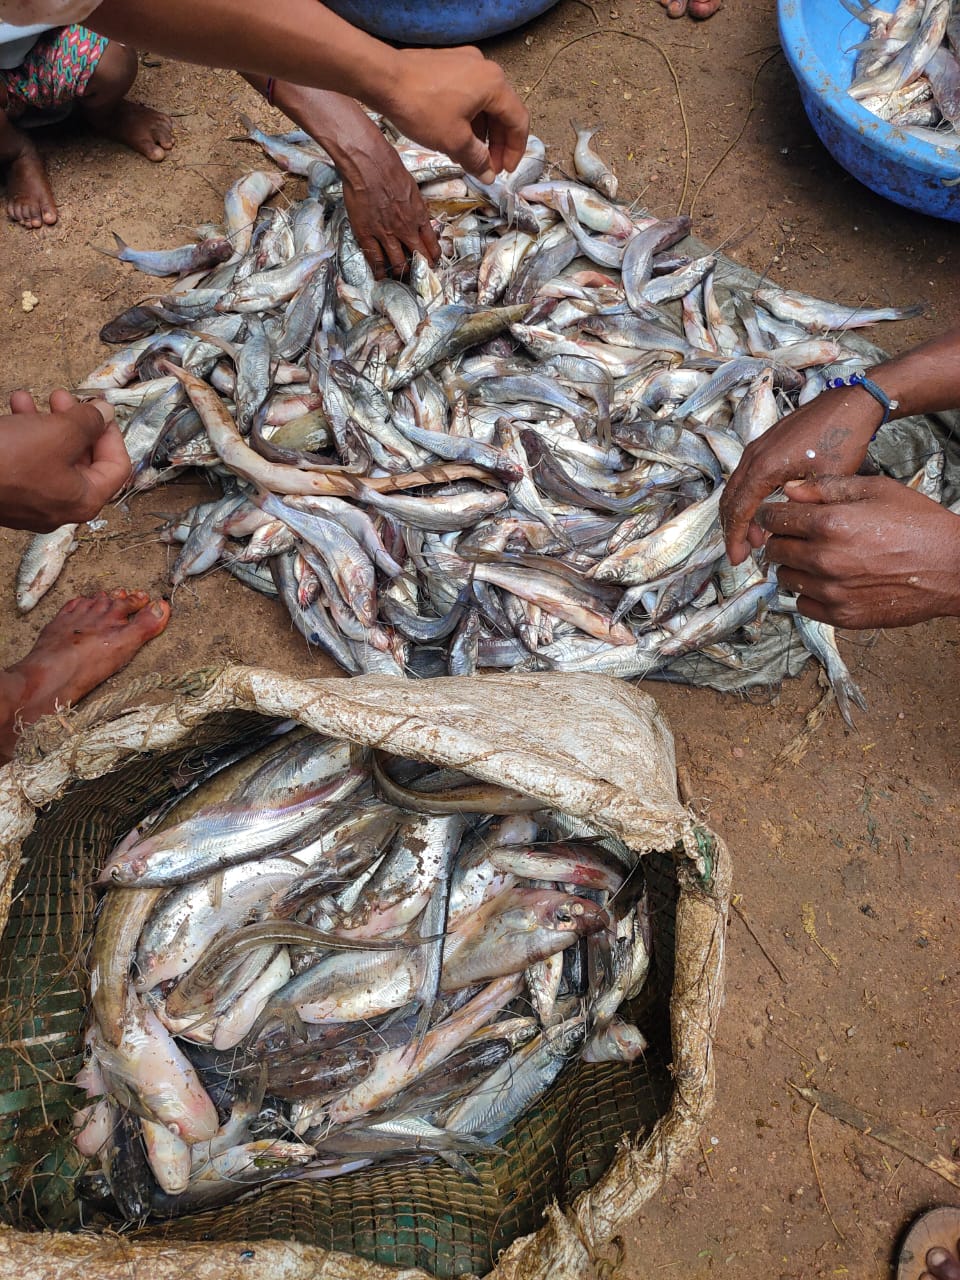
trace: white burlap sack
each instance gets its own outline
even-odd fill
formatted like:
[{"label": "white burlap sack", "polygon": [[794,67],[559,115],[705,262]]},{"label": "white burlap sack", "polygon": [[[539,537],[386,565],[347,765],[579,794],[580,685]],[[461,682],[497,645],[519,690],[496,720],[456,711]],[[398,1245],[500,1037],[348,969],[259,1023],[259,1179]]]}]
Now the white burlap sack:
[{"label": "white burlap sack", "polygon": [[[136,757],[184,745],[207,718],[237,709],[296,719],[324,733],[452,768],[540,797],[545,805],[588,820],[642,853],[677,849],[676,971],[671,1001],[674,1094],[668,1111],[647,1135],[625,1134],[619,1152],[604,1176],[565,1211],[552,1207],[541,1230],[513,1242],[490,1275],[498,1280],[540,1280],[597,1275],[612,1240],[688,1155],[712,1103],[714,1091],[713,1033],[721,1002],[725,919],[731,871],[723,842],[696,822],[677,797],[673,738],[653,699],[627,684],[596,675],[516,675],[409,682],[379,677],[302,681],[257,668],[234,667],[205,675],[188,694],[114,714],[118,700],[85,709],[75,717],[40,725],[15,761],[0,771],[0,845],[4,858],[0,926],[6,925],[22,844],[34,826],[37,809],[53,804],[75,780],[100,778]],[[282,1241],[191,1243],[49,1232],[27,1233],[0,1228],[0,1275],[26,1280],[64,1276],[161,1280],[228,1280],[255,1275],[263,1280],[428,1280],[425,1271],[384,1267],[353,1256]]]}]

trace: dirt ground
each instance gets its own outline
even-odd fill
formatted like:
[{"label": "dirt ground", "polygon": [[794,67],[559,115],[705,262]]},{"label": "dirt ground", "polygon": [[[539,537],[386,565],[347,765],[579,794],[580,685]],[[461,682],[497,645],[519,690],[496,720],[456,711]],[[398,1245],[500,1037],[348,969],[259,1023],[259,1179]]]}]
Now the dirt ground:
[{"label": "dirt ground", "polygon": [[[960,1203],[960,1193],[933,1173],[810,1108],[789,1086],[814,1082],[951,1156],[960,1126],[954,1027],[960,995],[954,904],[958,877],[955,846],[958,702],[956,625],[941,623],[846,641],[845,652],[870,701],[853,734],[831,712],[798,765],[775,773],[772,762],[820,696],[812,671],[785,687],[777,703],[758,705],[701,691],[652,686],[675,727],[679,755],[698,805],[733,849],[738,906],[729,925],[726,1007],[718,1045],[718,1101],[697,1156],[625,1235],[617,1276],[690,1280],[716,1274],[748,1278],[887,1277],[896,1237],[919,1209],[939,1202]],[[572,117],[604,124],[598,143],[621,174],[621,187],[663,214],[693,207],[699,235],[776,280],[833,299],[931,303],[925,317],[872,335],[899,350],[956,322],[957,249],[955,228],[902,211],[859,186],[828,158],[810,129],[777,42],[774,7],[763,0],[737,0],[706,25],[668,21],[654,0],[594,6],[566,0],[540,22],[492,46],[531,105],[535,127],[560,163],[570,163]],[[223,190],[260,153],[230,139],[240,110],[265,111],[238,77],[164,63],[141,70],[139,95],[177,113],[178,148],[160,168],[76,130],[44,141],[62,212],[58,227],[39,233],[0,226],[6,266],[0,289],[0,393],[75,383],[104,357],[96,336],[101,323],[145,290],[133,272],[96,253],[114,230],[136,245],[173,245],[199,222],[217,219]],[[217,574],[177,592],[172,624],[128,669],[133,676],[235,659],[305,674],[323,674],[279,608]],[[14,614],[11,585],[24,536],[0,531],[1,663],[17,657],[68,596],[104,586],[135,585],[165,592],[168,551],[150,539],[157,513],[186,509],[203,489],[180,483],[141,498],[131,513],[109,508],[105,533],[80,549],[52,594],[25,620]],[[684,184],[686,142],[665,53],[677,71],[689,126],[689,183]],[[28,315],[20,307],[24,289],[40,300]]]}]

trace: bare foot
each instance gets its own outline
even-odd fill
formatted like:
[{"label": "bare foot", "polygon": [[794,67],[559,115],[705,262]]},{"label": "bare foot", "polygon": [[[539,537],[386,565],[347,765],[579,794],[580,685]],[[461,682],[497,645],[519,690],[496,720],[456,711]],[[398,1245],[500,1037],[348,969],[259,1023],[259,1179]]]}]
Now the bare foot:
[{"label": "bare foot", "polygon": [[668,16],[672,18],[680,18],[687,14],[695,20],[704,20],[712,16],[721,6],[722,0],[659,0],[666,9]]},{"label": "bare foot", "polygon": [[960,1233],[960,1207],[942,1206],[927,1211],[914,1221],[901,1245],[896,1270],[896,1280],[960,1280],[960,1242],[957,1238]]},{"label": "bare foot", "polygon": [[18,153],[8,161],[6,178],[7,184],[7,213],[10,220],[30,229],[37,229],[45,225],[52,225],[57,222],[58,212],[44,163],[31,140],[23,136],[23,142]]},{"label": "bare foot", "polygon": [[121,590],[70,600],[42,631],[33,649],[25,658],[0,675],[0,761],[11,759],[20,728],[63,705],[73,704],[127,664],[145,643],[165,629],[171,612],[165,601],[150,602],[147,592]]},{"label": "bare foot", "polygon": [[[921,1280],[960,1280],[960,1263],[954,1255],[944,1248],[935,1247],[927,1252],[925,1261],[928,1271],[923,1273]],[[958,1253],[960,1253],[960,1244],[957,1245]]]},{"label": "bare foot", "polygon": [[118,105],[102,110],[88,109],[85,114],[89,123],[97,132],[121,142],[154,162],[161,162],[174,145],[173,126],[170,117],[149,107],[123,99]]}]

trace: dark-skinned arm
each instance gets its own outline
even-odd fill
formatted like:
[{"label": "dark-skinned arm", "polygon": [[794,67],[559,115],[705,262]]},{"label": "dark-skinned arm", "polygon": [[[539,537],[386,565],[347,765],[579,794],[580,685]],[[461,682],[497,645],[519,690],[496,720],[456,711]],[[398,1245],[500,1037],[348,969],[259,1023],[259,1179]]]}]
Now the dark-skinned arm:
[{"label": "dark-skinned arm", "polygon": [[[343,180],[344,200],[354,234],[378,278],[383,277],[390,268],[397,276],[404,270],[408,256],[419,251],[433,264],[439,255],[439,245],[419,189],[384,136],[355,101],[341,94],[275,81],[271,101],[327,150]],[[245,78],[265,96],[268,78],[248,73]]]},{"label": "dark-skinned arm", "polygon": [[355,97],[389,117],[403,132],[423,145],[445,152],[472,174],[490,180],[501,168],[514,169],[523,154],[530,116],[498,66],[472,47],[439,50],[395,49],[352,27],[315,0],[272,0],[268,5],[242,0],[169,0],[104,0],[85,22],[95,31],[116,40],[187,61],[275,77],[296,85],[329,89]]},{"label": "dark-skinned arm", "polygon": [[[848,387],[828,390],[749,444],[721,499],[721,514],[730,560],[737,565],[749,554],[750,546],[760,546],[766,534],[753,520],[763,499],[789,481],[831,476],[853,476],[863,463],[871,438],[880,424],[883,412],[876,400],[862,388]],[[899,417],[933,412],[960,406],[960,329],[955,329],[869,371],[869,376],[898,406],[893,416]]]}]

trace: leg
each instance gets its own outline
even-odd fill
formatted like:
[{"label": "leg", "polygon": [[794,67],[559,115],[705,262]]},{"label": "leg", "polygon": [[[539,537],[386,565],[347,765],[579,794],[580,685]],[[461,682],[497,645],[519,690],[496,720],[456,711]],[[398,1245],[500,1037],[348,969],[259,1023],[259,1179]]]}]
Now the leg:
[{"label": "leg", "polygon": [[111,41],[106,46],[79,100],[79,108],[87,123],[98,132],[123,143],[156,163],[163,160],[173,145],[172,123],[169,117],[141,104],[127,101],[125,95],[133,85],[137,71],[137,53],[127,46]]},{"label": "leg", "polygon": [[128,663],[143,645],[166,628],[170,607],[163,601],[151,603],[145,592],[119,590],[69,601],[41,633],[33,649],[24,659],[0,674],[0,761],[10,760],[21,728],[66,704],[73,704]]},{"label": "leg", "polygon": [[54,225],[57,220],[57,210],[44,163],[30,138],[10,122],[6,112],[0,111],[0,165],[6,166],[7,196],[7,214],[10,219],[27,228],[35,229],[45,225]]}]

